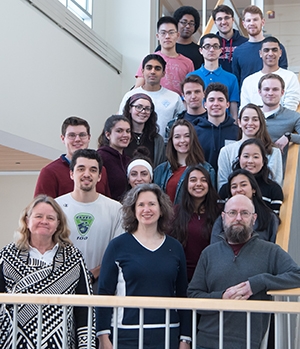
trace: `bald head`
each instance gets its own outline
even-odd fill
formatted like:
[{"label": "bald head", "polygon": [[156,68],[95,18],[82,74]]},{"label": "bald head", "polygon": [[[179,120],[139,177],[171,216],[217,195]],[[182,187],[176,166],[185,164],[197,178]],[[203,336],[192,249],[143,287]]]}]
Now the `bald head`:
[{"label": "bald head", "polygon": [[225,236],[228,242],[235,244],[239,243],[243,243],[249,240],[253,232],[253,226],[255,222],[256,218],[255,210],[254,206],[252,202],[249,198],[244,195],[239,194],[232,197],[226,202],[224,210],[222,214],[223,224]]},{"label": "bald head", "polygon": [[233,196],[226,202],[225,206],[225,210],[226,212],[234,207],[234,209],[239,209],[239,208],[244,210],[245,209],[254,214],[255,210],[252,200],[250,200],[247,196],[239,194],[238,194],[234,196]]}]

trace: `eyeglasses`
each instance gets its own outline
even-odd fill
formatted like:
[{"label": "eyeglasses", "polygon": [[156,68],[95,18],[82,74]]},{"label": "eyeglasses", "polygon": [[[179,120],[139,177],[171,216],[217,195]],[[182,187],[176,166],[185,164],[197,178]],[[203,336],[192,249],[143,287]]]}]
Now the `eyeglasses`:
[{"label": "eyeglasses", "polygon": [[241,217],[241,218],[246,219],[250,217],[250,216],[254,214],[255,213],[252,213],[246,210],[241,211],[231,210],[227,212],[224,211],[224,213],[228,215],[231,218],[236,218],[239,213]]},{"label": "eyeglasses", "polygon": [[213,48],[213,50],[217,50],[220,49],[220,45],[218,44],[209,45],[211,44],[206,44],[201,47],[206,50],[211,50],[209,49]]},{"label": "eyeglasses", "polygon": [[176,35],[177,31],[175,30],[170,30],[168,31],[162,30],[157,33],[162,37],[168,36],[166,35],[172,36]]},{"label": "eyeglasses", "polygon": [[189,25],[191,27],[195,27],[195,22],[189,22],[185,20],[180,20],[179,23],[184,27],[188,26]]},{"label": "eyeglasses", "polygon": [[140,112],[145,111],[147,113],[151,113],[152,109],[151,107],[145,107],[141,105],[130,105],[136,109],[136,111]]},{"label": "eyeglasses", "polygon": [[66,134],[67,138],[71,140],[75,140],[78,135],[80,139],[83,140],[87,138],[88,136],[89,135],[85,132],[80,132],[82,133],[70,133]]},{"label": "eyeglasses", "polygon": [[231,16],[227,16],[223,17],[220,17],[216,18],[215,22],[221,23],[224,19],[224,21],[228,21],[233,17]]}]

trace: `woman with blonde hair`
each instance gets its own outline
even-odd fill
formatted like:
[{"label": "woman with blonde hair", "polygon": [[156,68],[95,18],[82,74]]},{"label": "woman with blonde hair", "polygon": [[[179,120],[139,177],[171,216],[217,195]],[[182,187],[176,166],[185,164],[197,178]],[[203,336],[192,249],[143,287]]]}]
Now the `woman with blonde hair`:
[{"label": "woman with blonde hair", "polygon": [[[69,238],[70,231],[67,226],[65,215],[58,204],[52,198],[45,195],[39,195],[25,208],[20,217],[18,234],[15,242],[4,247],[0,252],[0,292],[11,293],[40,294],[91,294],[92,290],[87,270],[81,252],[73,246]],[[68,306],[66,327],[64,327],[64,312],[62,306],[44,305],[42,309],[41,347],[59,349],[63,347],[63,341],[66,335],[68,348],[73,349],[80,347],[87,347],[88,329],[88,308]],[[17,344],[19,348],[37,348],[38,338],[37,328],[38,316],[38,309],[35,304],[19,304],[17,320]],[[0,348],[12,348],[13,319],[14,307],[4,303],[1,314]],[[92,333],[93,337],[89,348],[95,348],[95,331],[93,323]]]}]

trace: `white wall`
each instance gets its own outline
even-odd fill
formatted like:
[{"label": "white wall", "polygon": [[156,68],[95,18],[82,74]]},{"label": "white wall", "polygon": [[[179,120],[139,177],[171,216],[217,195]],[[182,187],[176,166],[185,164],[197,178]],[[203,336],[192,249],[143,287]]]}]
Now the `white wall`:
[{"label": "white wall", "polygon": [[119,51],[123,56],[123,67],[121,75],[122,79],[121,85],[123,95],[135,84],[134,76],[140,63],[144,57],[155,49],[156,45],[156,41],[155,37],[156,31],[156,25],[158,9],[157,0],[132,0],[128,1],[112,0],[99,0],[94,1],[93,16],[94,20],[93,29],[102,37]]},{"label": "white wall", "polygon": [[[266,33],[271,35],[277,37],[285,47],[288,57],[289,65],[289,69],[293,70],[293,71],[298,73],[300,70],[300,44],[299,40],[300,32],[299,22],[300,4],[293,4],[271,5],[266,5],[264,13],[265,13],[266,22],[265,26],[267,31]],[[275,11],[275,19],[268,19],[267,10],[271,10]]]},{"label": "white wall", "polygon": [[33,189],[36,183],[37,175],[14,175],[6,176],[0,175],[0,186],[1,190],[0,201],[1,208],[0,213],[1,228],[0,241],[0,248],[1,248],[13,240],[13,235],[18,227],[18,222],[20,214],[24,208],[28,205],[30,201],[33,196]]},{"label": "white wall", "polygon": [[[97,147],[97,139],[106,118],[117,111],[123,94],[134,84],[134,74],[142,58],[155,48],[155,26],[151,18],[156,22],[156,0],[132,0],[128,1],[110,0],[98,0],[94,1],[95,25],[94,30],[120,52],[124,55],[123,64],[123,71],[120,75],[97,56],[24,0],[10,0],[1,2],[0,41],[1,52],[0,60],[0,143],[15,148],[53,159],[65,150],[60,138],[60,129],[62,121],[70,115],[77,115],[88,120],[91,126],[92,139],[90,147]],[[3,228],[0,239],[0,247],[12,240],[12,233],[17,228],[20,211],[32,200],[37,175],[25,176],[20,175],[14,176],[0,176],[0,218]]]},{"label": "white wall", "polygon": [[[96,147],[96,140],[101,130],[104,120],[117,109],[118,101],[122,97],[121,87],[122,77],[97,56],[56,25],[27,2],[20,0],[11,0],[1,3],[1,9],[3,14],[0,24],[1,35],[0,40],[1,51],[0,60],[0,89],[1,101],[0,106],[1,130],[60,150],[64,149],[59,139],[61,122],[70,115],[77,115],[87,119],[90,123],[93,137],[92,145]],[[15,146],[21,149],[21,144]]]}]

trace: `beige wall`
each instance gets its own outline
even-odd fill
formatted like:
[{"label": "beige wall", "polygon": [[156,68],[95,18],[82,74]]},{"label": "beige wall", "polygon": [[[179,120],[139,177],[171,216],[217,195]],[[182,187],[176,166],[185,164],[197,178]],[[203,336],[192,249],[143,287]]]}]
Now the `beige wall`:
[{"label": "beige wall", "polygon": [[21,211],[28,205],[33,196],[33,190],[37,178],[37,174],[33,174],[31,175],[11,175],[7,176],[3,175],[0,175],[0,186],[1,190],[0,201],[1,208],[0,213],[1,230],[0,241],[0,248],[12,241],[13,241],[13,235],[16,230],[18,226],[18,222]]},{"label": "beige wall", "polygon": [[[152,19],[156,22],[156,0],[132,0],[128,1],[110,0],[95,0],[95,31],[123,54],[123,72],[119,74],[107,64],[28,3],[22,0],[9,0],[1,3],[1,10],[8,15],[2,16],[0,23],[0,44],[1,50],[0,63],[0,143],[15,148],[53,159],[65,150],[60,138],[60,129],[62,121],[70,115],[78,115],[90,121],[92,137],[91,147],[97,147],[97,139],[106,118],[117,111],[123,95],[134,83],[134,74],[142,58],[155,47],[155,39],[150,41],[151,33],[155,36]],[[21,174],[16,176],[0,176],[0,199],[2,230],[0,246],[12,241],[12,234],[17,225],[20,211],[31,201],[36,181],[37,175],[27,176]]]},{"label": "beige wall", "polygon": [[[300,33],[299,18],[300,8],[300,4],[290,4],[286,4],[278,5],[266,5],[265,8],[266,26],[265,24],[266,33],[276,37],[280,40],[285,47],[288,56],[289,64],[289,69],[294,71],[298,73],[300,70],[300,43],[299,39]],[[267,10],[271,10],[275,11],[275,19],[268,19]]]}]

